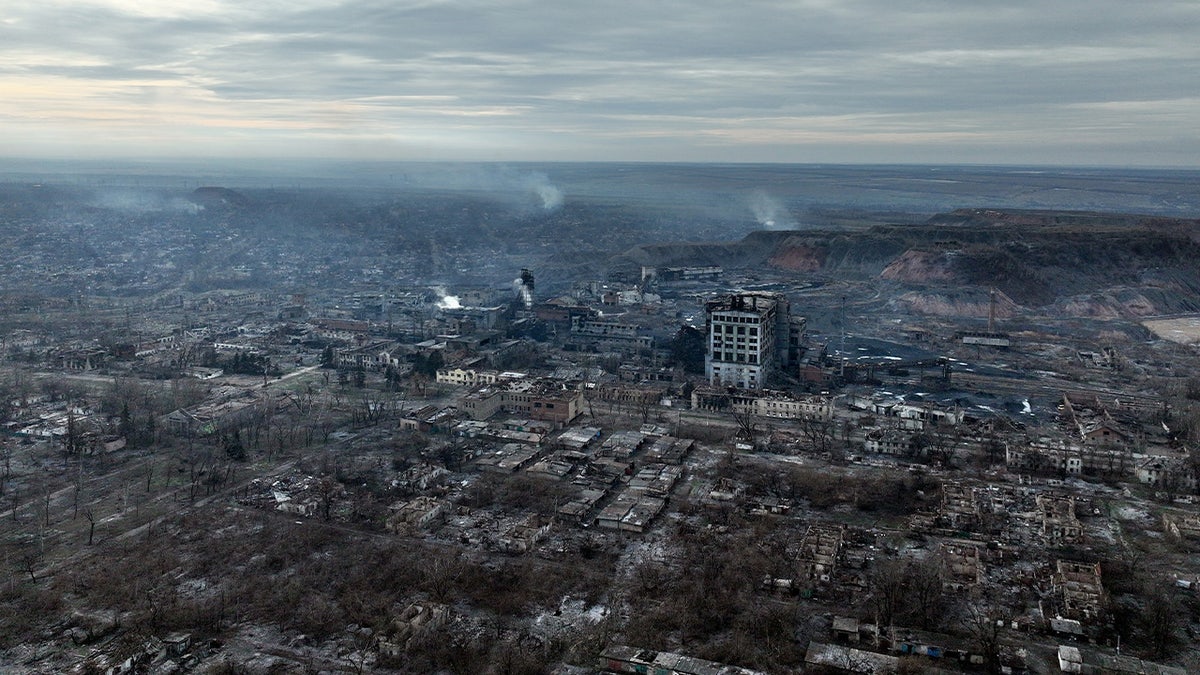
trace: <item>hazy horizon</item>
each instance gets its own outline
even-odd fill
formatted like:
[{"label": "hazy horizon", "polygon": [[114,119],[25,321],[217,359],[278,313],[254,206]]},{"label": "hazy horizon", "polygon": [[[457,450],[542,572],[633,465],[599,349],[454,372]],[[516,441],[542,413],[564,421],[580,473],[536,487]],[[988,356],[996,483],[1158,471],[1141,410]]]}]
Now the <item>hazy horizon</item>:
[{"label": "hazy horizon", "polygon": [[642,207],[689,217],[736,222],[752,219],[768,227],[784,228],[801,221],[806,211],[844,208],[931,214],[959,208],[1006,208],[1140,213],[1189,217],[1200,217],[1200,173],[1196,169],[955,165],[887,165],[576,162],[567,163],[367,162],[335,161],[299,162],[251,161],[209,162],[74,162],[33,160],[0,164],[0,184],[57,185],[79,192],[94,193],[90,201],[99,205],[158,204],[202,186],[230,187],[240,190],[327,190],[340,199],[381,202],[409,195],[436,193],[472,195],[518,210],[550,210],[584,204]]}]

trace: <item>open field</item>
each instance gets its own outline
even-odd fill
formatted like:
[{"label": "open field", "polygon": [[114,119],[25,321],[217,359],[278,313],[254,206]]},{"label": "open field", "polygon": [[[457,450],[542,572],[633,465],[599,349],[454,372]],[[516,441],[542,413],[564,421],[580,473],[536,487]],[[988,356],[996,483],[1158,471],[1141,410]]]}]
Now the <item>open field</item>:
[{"label": "open field", "polygon": [[1200,343],[1200,315],[1192,315],[1166,319],[1157,319],[1144,321],[1143,325],[1161,338],[1182,344],[1192,345]]}]

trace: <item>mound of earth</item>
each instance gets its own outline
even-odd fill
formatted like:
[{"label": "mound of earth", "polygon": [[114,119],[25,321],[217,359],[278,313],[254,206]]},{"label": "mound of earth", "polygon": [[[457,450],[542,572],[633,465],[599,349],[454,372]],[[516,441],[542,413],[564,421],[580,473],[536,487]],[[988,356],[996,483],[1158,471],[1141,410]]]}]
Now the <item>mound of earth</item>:
[{"label": "mound of earth", "polygon": [[190,196],[190,200],[200,206],[207,208],[219,207],[230,208],[241,208],[247,206],[250,202],[246,196],[232,189],[223,187],[200,187],[195,189]]},{"label": "mound of earth", "polygon": [[[920,224],[873,225],[859,230],[764,231],[752,233],[740,241],[703,244],[637,246],[611,259],[609,267],[719,265],[732,269],[770,267],[785,273],[851,281],[882,280],[897,290],[896,299],[916,311],[979,315],[981,301],[986,308],[988,291],[995,289],[1015,307],[1061,316],[1134,318],[1158,314],[1200,311],[1200,220],[1113,214],[982,209],[965,209],[935,216]],[[961,298],[965,290],[973,290],[979,297]]]}]

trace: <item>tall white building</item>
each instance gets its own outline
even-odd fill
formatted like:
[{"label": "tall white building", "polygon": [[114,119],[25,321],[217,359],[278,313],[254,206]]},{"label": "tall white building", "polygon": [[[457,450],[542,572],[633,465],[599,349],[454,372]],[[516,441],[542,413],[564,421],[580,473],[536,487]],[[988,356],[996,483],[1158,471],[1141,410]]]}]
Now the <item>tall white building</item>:
[{"label": "tall white building", "polygon": [[710,384],[755,389],[763,388],[767,376],[772,370],[785,367],[797,361],[805,325],[803,317],[790,317],[788,300],[781,294],[759,292],[734,294],[706,303],[707,339],[705,374]]}]

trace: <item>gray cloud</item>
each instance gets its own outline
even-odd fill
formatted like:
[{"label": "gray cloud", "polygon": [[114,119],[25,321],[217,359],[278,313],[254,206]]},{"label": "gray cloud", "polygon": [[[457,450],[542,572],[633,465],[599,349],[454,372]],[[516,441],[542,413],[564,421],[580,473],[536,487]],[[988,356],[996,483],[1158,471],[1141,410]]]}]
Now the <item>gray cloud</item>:
[{"label": "gray cloud", "polygon": [[270,155],[339,155],[408,158],[705,160],[712,161],[905,161],[1175,163],[1200,150],[1200,120],[1187,109],[1200,85],[1200,6],[1192,2],[1063,1],[1057,3],[847,0],[730,3],[666,1],[658,2],[556,3],[540,1],[410,2],[359,0],[330,3],[155,3],[153,15],[134,13],[123,0],[19,4],[0,10],[0,140],[11,152],[51,152],[58,141],[74,152],[160,154],[167,151]]}]

